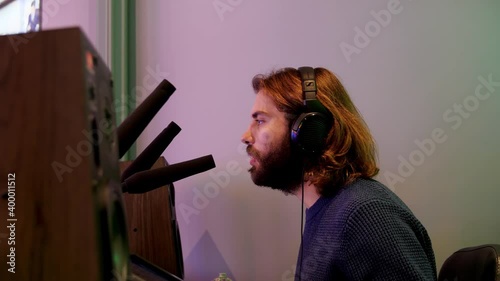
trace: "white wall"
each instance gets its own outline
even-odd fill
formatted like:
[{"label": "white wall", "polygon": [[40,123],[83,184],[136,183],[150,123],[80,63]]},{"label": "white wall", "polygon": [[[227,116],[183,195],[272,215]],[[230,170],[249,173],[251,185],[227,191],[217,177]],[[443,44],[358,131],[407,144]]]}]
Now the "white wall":
[{"label": "white wall", "polygon": [[[500,86],[480,89],[481,99],[475,96],[475,90],[481,83],[478,77],[500,81],[500,39],[498,34],[500,2],[494,0],[477,2],[447,0],[435,2],[403,0],[351,1],[245,0],[173,1],[138,1],[138,83],[146,84],[156,71],[158,79],[165,77],[178,89],[139,140],[139,153],[171,120],[180,125],[182,131],[163,154],[172,164],[208,154],[214,155],[218,167],[211,172],[228,175],[218,181],[209,171],[177,182],[177,214],[180,224],[185,260],[187,280],[211,280],[220,272],[229,272],[233,280],[291,280],[299,244],[300,204],[296,198],[254,186],[247,173],[247,158],[239,152],[241,135],[250,121],[250,110],[254,97],[250,84],[252,76],[276,67],[309,65],[327,67],[339,75],[371,128],[379,147],[381,173],[378,179],[390,186],[410,207],[427,228],[432,239],[439,268],[446,257],[458,248],[485,243],[500,243],[500,224],[497,208],[500,191],[495,174],[499,171],[500,145]],[[376,24],[372,11],[388,10],[388,4],[393,12],[384,25]],[[343,42],[357,48],[355,53],[347,57],[340,48]],[[368,26],[371,37],[363,42],[355,27],[363,30]],[[226,4],[227,11],[218,14],[214,4]],[[138,98],[143,99],[148,91],[141,91]]]},{"label": "white wall", "polygon": [[107,61],[108,57],[107,50],[108,39],[107,38],[108,34],[106,25],[108,18],[107,11],[108,13],[107,2],[109,1],[91,0],[42,0],[42,29],[44,30],[60,28],[73,27],[77,26],[80,27],[104,60]]}]

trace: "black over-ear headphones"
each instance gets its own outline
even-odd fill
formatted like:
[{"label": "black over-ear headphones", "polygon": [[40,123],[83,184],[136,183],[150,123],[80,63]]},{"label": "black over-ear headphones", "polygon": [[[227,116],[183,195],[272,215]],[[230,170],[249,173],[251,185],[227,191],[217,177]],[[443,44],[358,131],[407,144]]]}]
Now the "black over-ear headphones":
[{"label": "black over-ear headphones", "polygon": [[291,128],[291,141],[299,150],[309,154],[320,154],[325,148],[325,141],[329,131],[333,123],[333,118],[330,112],[321,103],[316,97],[317,95],[317,89],[314,70],[312,67],[299,67],[298,70],[300,72],[302,85],[303,97],[303,101],[305,109],[295,120]]}]

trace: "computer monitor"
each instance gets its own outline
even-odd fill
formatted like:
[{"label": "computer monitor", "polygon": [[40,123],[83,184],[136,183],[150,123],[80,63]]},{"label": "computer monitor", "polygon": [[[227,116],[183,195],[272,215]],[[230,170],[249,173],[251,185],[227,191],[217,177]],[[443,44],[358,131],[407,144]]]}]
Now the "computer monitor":
[{"label": "computer monitor", "polygon": [[0,0],[0,35],[17,34],[31,32],[35,32],[41,30],[42,21],[41,20],[42,16],[41,9],[41,0]]}]

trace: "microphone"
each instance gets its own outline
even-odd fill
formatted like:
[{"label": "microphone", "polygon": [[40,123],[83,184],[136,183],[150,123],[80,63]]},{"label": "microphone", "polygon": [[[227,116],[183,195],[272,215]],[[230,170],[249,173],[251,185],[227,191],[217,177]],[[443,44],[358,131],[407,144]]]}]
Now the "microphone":
[{"label": "microphone", "polygon": [[187,177],[206,171],[215,167],[215,163],[212,155],[207,155],[195,159],[152,170],[138,172],[125,180],[122,184],[122,191],[134,194],[144,193]]},{"label": "microphone", "polygon": [[149,170],[175,137],[181,130],[181,129],[175,122],[171,122],[144,150],[123,172],[121,176],[121,182],[124,182],[128,178],[134,174],[141,171]]},{"label": "microphone", "polygon": [[120,159],[127,152],[156,114],[166,102],[174,92],[176,89],[170,82],[164,79],[146,99],[123,121],[117,129],[117,133],[119,157]]}]

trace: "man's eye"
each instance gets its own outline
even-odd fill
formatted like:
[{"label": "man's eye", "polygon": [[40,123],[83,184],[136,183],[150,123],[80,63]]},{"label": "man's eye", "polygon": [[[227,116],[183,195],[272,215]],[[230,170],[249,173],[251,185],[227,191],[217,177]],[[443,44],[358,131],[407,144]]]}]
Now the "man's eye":
[{"label": "man's eye", "polygon": [[256,123],[259,124],[259,125],[264,123],[264,120],[255,120]]}]

